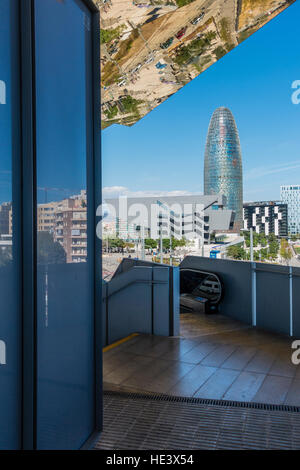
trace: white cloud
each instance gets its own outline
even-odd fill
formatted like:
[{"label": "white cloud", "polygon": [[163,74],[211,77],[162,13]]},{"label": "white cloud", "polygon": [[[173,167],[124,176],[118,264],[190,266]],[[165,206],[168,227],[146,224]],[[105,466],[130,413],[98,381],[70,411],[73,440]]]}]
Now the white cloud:
[{"label": "white cloud", "polygon": [[117,197],[121,195],[125,195],[128,191],[128,188],[127,188],[123,186],[113,186],[109,187],[103,187],[102,192],[103,198],[113,198]]},{"label": "white cloud", "polygon": [[298,169],[300,169],[300,163],[299,158],[298,160],[289,162],[283,164],[266,167],[257,167],[250,170],[245,173],[245,180],[249,180],[258,178],[270,175]]},{"label": "white cloud", "polygon": [[128,188],[123,186],[113,186],[109,187],[104,187],[102,191],[104,201],[107,198],[116,198],[120,196],[135,197],[145,197],[172,196],[179,196],[192,195],[193,193],[186,190],[180,190],[166,191],[158,190],[136,191],[132,191]]}]

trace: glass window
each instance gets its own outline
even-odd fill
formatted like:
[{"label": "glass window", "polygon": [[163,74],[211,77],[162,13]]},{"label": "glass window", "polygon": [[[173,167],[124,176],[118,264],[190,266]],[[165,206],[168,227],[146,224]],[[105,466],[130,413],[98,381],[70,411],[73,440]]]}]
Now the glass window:
[{"label": "glass window", "polygon": [[18,178],[19,137],[18,128],[19,113],[18,104],[18,68],[16,63],[18,55],[17,45],[18,41],[18,23],[16,2],[12,0],[1,0],[0,5],[0,145],[0,301],[1,305],[0,312],[0,449],[15,449],[20,447],[21,389],[21,327],[20,304],[21,298],[19,261],[20,257],[18,236],[20,231],[17,226],[18,196],[17,192],[20,185]]},{"label": "glass window", "polygon": [[[88,239],[88,213],[89,191],[87,184],[87,170],[92,150],[90,126],[92,118],[91,109],[91,22],[90,13],[79,0],[35,0],[36,81],[37,197],[37,219],[42,215],[38,208],[52,208],[52,214],[47,227],[37,220],[37,265],[37,315],[38,335],[37,360],[38,368],[37,413],[37,445],[39,449],[60,448],[79,448],[94,430],[94,356],[93,321],[94,317],[92,248]],[[73,249],[80,241],[80,250]]]}]

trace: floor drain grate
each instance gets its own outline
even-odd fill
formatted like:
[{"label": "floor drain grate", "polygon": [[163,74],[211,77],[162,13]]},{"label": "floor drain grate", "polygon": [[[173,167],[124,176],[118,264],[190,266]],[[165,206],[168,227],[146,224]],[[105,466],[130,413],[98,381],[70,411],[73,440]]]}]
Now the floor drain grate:
[{"label": "floor drain grate", "polygon": [[205,399],[181,397],[150,393],[120,390],[105,390],[103,400],[103,431],[100,438],[95,447],[100,450],[152,450],[180,449],[185,450],[195,449],[212,450],[231,449],[242,450],[275,450],[300,450],[300,420],[299,407],[292,406]]},{"label": "floor drain grate", "polygon": [[206,399],[189,397],[173,396],[164,394],[138,393],[134,392],[114,391],[107,390],[103,392],[105,396],[117,397],[135,400],[144,400],[161,401],[183,403],[189,403],[202,405],[215,406],[227,407],[242,408],[257,409],[269,411],[281,411],[299,413],[300,411],[300,406],[261,403],[251,402],[243,402],[226,400],[212,399]]}]

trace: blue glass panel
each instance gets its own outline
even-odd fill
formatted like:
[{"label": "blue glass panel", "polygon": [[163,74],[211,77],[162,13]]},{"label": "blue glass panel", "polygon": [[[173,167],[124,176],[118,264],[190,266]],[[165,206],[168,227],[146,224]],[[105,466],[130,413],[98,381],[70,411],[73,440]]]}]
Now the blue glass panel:
[{"label": "blue glass panel", "polygon": [[78,0],[35,0],[36,47],[37,173],[37,287],[38,291],[37,306],[38,343],[37,444],[39,449],[70,449],[79,448],[91,434],[94,428],[93,297],[93,274],[90,261],[90,249],[87,235],[88,217],[87,207],[88,203],[87,170],[90,154],[89,133],[91,118],[91,19],[89,11]]},{"label": "blue glass panel", "polygon": [[20,285],[19,278],[19,252],[18,231],[15,224],[15,217],[18,206],[16,195],[17,184],[15,177],[18,170],[15,166],[19,152],[18,148],[19,144],[18,125],[19,116],[18,101],[18,69],[16,61],[18,56],[17,44],[18,38],[18,23],[16,2],[11,0],[1,0],[0,5],[0,143],[0,239],[0,317],[0,449],[16,449],[20,447],[21,411],[21,359],[20,355],[21,347]]}]

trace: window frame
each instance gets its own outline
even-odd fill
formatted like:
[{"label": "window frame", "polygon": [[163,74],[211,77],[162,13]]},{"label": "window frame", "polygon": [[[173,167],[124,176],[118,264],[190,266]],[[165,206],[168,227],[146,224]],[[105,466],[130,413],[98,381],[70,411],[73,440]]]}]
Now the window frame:
[{"label": "window frame", "polygon": [[[36,144],[35,87],[35,61],[34,0],[18,0],[20,33],[19,42],[20,51],[19,58],[20,64],[21,142],[21,161],[19,171],[21,183],[21,209],[20,214],[21,228],[22,288],[22,404],[22,421],[21,444],[22,449],[37,449],[37,319],[36,252],[37,224],[36,209],[37,205],[36,196]],[[92,17],[92,82],[91,86],[93,108],[91,112],[93,122],[89,132],[93,149],[91,159],[88,163],[87,182],[89,202],[88,213],[89,224],[88,228],[89,248],[91,252],[93,279],[94,329],[94,430],[91,436],[87,436],[87,440],[84,447],[89,447],[98,436],[102,429],[102,348],[101,333],[102,329],[101,314],[102,295],[101,290],[101,256],[102,250],[101,241],[96,235],[96,209],[101,203],[101,133],[100,102],[100,24],[99,11],[91,0],[80,0],[90,10]],[[94,255],[99,252],[99,256]]]}]

